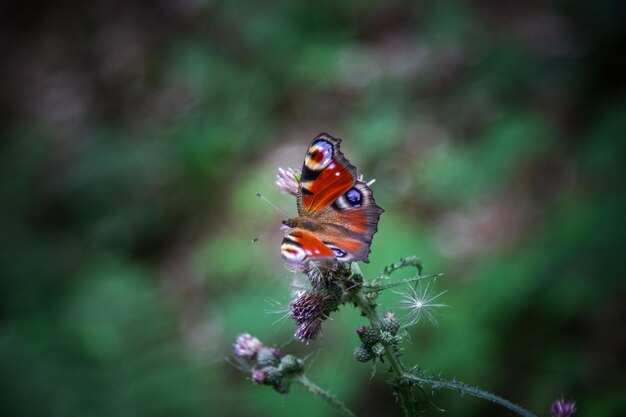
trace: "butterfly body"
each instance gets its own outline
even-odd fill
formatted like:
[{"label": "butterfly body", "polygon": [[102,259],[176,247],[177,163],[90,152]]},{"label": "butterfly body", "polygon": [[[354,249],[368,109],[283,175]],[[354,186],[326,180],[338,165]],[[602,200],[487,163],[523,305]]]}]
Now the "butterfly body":
[{"label": "butterfly body", "polygon": [[288,262],[301,263],[310,260],[328,260],[340,262],[368,261],[370,245],[383,209],[376,205],[369,186],[357,178],[356,169],[344,156],[339,149],[340,140],[322,132],[313,140],[307,151],[304,162],[297,195],[297,205],[299,216],[282,222],[290,228],[284,237],[280,253]]}]

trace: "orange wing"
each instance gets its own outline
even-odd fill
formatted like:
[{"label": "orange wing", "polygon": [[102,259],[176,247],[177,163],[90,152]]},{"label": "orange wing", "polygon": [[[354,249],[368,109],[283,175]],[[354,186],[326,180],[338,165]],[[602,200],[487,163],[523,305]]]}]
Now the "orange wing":
[{"label": "orange wing", "polygon": [[339,148],[340,140],[322,132],[313,140],[307,151],[302,171],[298,200],[298,211],[300,216],[311,218],[312,222],[301,223],[315,225],[294,228],[287,232],[280,251],[286,260],[297,263],[309,259],[334,259],[339,262],[346,262],[360,261],[369,262],[368,257],[373,236],[376,232],[379,219],[384,210],[376,205],[371,190],[367,184],[357,179],[356,169],[344,156]]},{"label": "orange wing", "polygon": [[281,255],[288,261],[294,263],[301,263],[306,259],[311,257],[319,259],[326,258],[332,258],[336,256],[333,250],[321,241],[314,233],[302,228],[293,228],[287,232],[281,245]]},{"label": "orange wing", "polygon": [[339,147],[341,140],[324,133],[322,133],[313,140],[307,151],[303,165],[298,200],[298,208],[299,214],[313,217],[331,205],[341,195],[350,189],[356,183],[356,169],[344,156]]}]

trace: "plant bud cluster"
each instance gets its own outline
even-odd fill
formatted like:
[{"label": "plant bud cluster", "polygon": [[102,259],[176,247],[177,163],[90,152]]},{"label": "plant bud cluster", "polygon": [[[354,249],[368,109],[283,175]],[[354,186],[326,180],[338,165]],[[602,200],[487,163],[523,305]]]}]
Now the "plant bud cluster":
[{"label": "plant bud cluster", "polygon": [[376,358],[382,359],[385,353],[386,346],[395,346],[401,342],[401,337],[397,335],[400,325],[393,313],[388,312],[380,322],[380,327],[359,326],[356,330],[357,334],[362,344],[356,348],[354,352],[355,358],[361,362],[367,362]]},{"label": "plant bud cluster", "polygon": [[302,374],[304,370],[304,363],[301,359],[289,354],[281,356],[279,349],[266,347],[257,339],[248,334],[239,335],[234,345],[234,354],[246,363],[246,367],[251,370],[251,378],[254,383],[259,384],[272,386],[276,391],[283,394],[288,392],[291,380],[289,379]]}]

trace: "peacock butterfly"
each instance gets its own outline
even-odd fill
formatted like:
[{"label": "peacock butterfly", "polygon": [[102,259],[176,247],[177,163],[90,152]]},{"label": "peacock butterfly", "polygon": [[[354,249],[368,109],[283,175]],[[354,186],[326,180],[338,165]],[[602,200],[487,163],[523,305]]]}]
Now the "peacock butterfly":
[{"label": "peacock butterfly", "polygon": [[299,216],[282,222],[289,227],[281,244],[281,254],[287,262],[299,264],[310,260],[317,261],[329,260],[345,263],[357,261],[369,262],[370,247],[380,216],[385,211],[376,205],[370,187],[357,177],[356,169],[344,156],[339,147],[341,140],[324,133],[315,137],[306,152],[297,194],[297,207]]}]

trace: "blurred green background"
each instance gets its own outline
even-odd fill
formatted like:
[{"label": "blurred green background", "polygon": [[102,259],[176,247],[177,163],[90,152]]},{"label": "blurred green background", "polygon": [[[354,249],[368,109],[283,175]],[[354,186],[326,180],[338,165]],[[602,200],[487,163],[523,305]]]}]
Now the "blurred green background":
[{"label": "blurred green background", "polygon": [[[279,320],[288,303],[292,274],[285,269],[278,251],[282,215],[254,196],[260,191],[290,216],[296,212],[293,198],[279,194],[273,185],[277,167],[300,167],[309,141],[322,130],[344,139],[343,151],[367,179],[376,178],[375,199],[385,209],[365,272],[370,277],[402,256],[419,255],[429,273],[444,272],[434,291],[446,291],[436,327],[425,321],[412,328],[405,361],[495,392],[546,416],[551,401],[562,395],[577,401],[580,416],[618,416],[626,410],[626,282],[624,278],[626,117],[625,76],[626,3],[619,1],[576,1],[290,2],[183,0],[172,2],[77,1],[45,2],[27,0],[0,5],[1,108],[0,181],[0,413],[4,416],[297,416],[334,416],[326,404],[296,388],[285,398],[253,383],[224,361],[238,332],[251,332],[269,345],[288,343],[295,328],[289,319]],[[364,323],[352,307],[345,306],[324,325],[324,338],[307,346],[294,342],[284,350],[309,357],[309,377],[334,393],[361,416],[401,415],[384,382],[384,366],[371,380],[371,367],[352,360],[352,351],[358,342],[353,328]],[[425,405],[428,415],[507,416],[512,414],[489,403],[438,391],[433,400],[446,414]],[[382,308],[399,310],[398,296],[390,292],[381,299]]]}]

